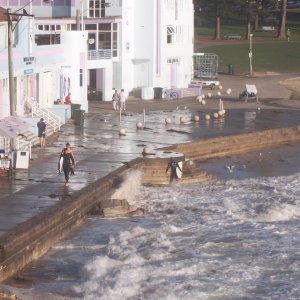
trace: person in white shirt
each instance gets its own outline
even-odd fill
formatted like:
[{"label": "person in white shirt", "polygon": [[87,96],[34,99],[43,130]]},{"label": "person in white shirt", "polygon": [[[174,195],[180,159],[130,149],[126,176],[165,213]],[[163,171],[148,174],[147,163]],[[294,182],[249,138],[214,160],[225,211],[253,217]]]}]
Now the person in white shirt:
[{"label": "person in white shirt", "polygon": [[117,90],[116,89],[112,97],[113,106],[114,110],[118,110],[119,102],[119,98],[120,98]]},{"label": "person in white shirt", "polygon": [[122,110],[126,110],[126,106],[125,104],[127,99],[125,94],[124,89],[121,89],[120,96],[119,94],[120,100],[120,109]]}]

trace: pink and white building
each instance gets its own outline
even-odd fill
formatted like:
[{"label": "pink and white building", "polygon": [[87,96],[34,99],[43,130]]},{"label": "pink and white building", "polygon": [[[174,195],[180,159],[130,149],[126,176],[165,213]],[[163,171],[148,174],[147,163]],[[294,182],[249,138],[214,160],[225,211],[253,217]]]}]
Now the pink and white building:
[{"label": "pink and white building", "polygon": [[[20,22],[16,36],[14,52],[14,66],[17,100],[17,113],[21,115],[26,109],[27,101],[38,101],[42,106],[49,107],[53,106],[55,101],[64,97],[67,91],[71,92],[73,102],[81,104],[83,109],[87,110],[88,90],[97,92],[101,100],[110,102],[113,88],[119,89],[123,88],[128,92],[137,88],[169,87],[186,88],[191,81],[192,77],[194,24],[193,17],[194,9],[192,0],[33,0],[30,5],[28,0],[0,0],[0,7],[9,8],[13,11],[24,7],[27,12],[35,15],[34,21],[29,22],[29,18],[25,18]],[[9,114],[8,86],[8,71],[6,42],[5,23],[3,21],[0,32],[0,118]]]}]

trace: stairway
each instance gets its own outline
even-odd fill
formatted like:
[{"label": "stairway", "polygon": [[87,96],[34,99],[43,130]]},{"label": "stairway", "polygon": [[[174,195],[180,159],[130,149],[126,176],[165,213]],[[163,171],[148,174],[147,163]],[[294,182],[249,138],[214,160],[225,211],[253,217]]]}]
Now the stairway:
[{"label": "stairway", "polygon": [[36,117],[43,118],[48,127],[50,127],[54,130],[52,131],[55,132],[59,131],[62,124],[61,119],[49,110],[46,108],[40,106],[39,103],[35,102],[32,105],[32,117]]},{"label": "stairway", "polygon": [[[168,160],[155,159],[151,160],[145,161],[141,168],[144,174],[142,180],[142,184],[148,186],[157,186],[155,185],[161,186],[170,184],[170,175],[169,171],[166,175],[166,169],[168,165]],[[197,183],[209,181],[214,179],[215,177],[205,171],[200,169],[196,164],[189,160],[184,160],[182,169],[183,173],[182,178],[178,181],[180,184],[184,184]]]},{"label": "stairway", "polygon": [[199,93],[196,93],[195,90],[190,89],[186,88],[184,89],[181,90],[182,96],[182,98],[195,97],[199,95]]},{"label": "stairway", "polygon": [[[30,130],[26,130],[17,136],[16,143],[18,150],[26,150],[30,151],[30,148],[36,146],[38,146],[40,143],[39,137],[38,137],[37,133],[34,132]],[[47,137],[52,136],[54,132],[52,127],[47,126],[46,129],[46,140],[47,142]],[[30,146],[29,144],[30,142]]]},{"label": "stairway", "polygon": [[131,91],[130,92],[127,98],[127,100],[140,100],[141,98],[141,88],[136,88]]},{"label": "stairway", "polygon": [[[36,119],[36,123],[32,125],[36,128],[36,124],[40,118],[43,118],[46,124],[46,144],[47,142],[47,138],[51,136],[56,132],[60,131],[62,123],[61,119],[49,110],[40,106],[38,103],[33,103],[32,108],[31,117]],[[38,146],[40,143],[39,137],[37,135],[37,130],[34,131],[30,130],[26,130],[19,135],[16,140],[16,146],[18,150],[31,151],[31,147]],[[33,122],[28,122],[31,123]]]}]

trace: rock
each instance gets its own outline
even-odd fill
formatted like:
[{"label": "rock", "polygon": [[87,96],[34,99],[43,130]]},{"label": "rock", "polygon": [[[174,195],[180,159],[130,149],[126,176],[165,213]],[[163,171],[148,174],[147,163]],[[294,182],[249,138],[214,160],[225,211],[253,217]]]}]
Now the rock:
[{"label": "rock", "polygon": [[144,148],[142,153],[148,155],[146,154],[151,154],[153,149],[147,146],[145,147]]},{"label": "rock", "polygon": [[166,125],[167,124],[171,124],[172,122],[171,118],[167,117],[165,120]]},{"label": "rock", "polygon": [[187,120],[185,116],[181,116],[183,117],[180,117],[180,123],[183,124],[187,122]]},{"label": "rock", "polygon": [[216,120],[219,116],[219,114],[215,112],[213,115],[213,116]]},{"label": "rock", "polygon": [[210,115],[208,114],[205,115],[205,120],[208,120],[206,121],[210,120]]},{"label": "rock", "polygon": [[200,120],[200,117],[197,115],[194,116],[194,121],[197,122],[201,121]]},{"label": "rock", "polygon": [[125,136],[126,134],[126,132],[124,128],[120,128],[119,133],[119,135],[121,135]]},{"label": "rock", "polygon": [[142,122],[138,121],[136,124],[136,128],[139,129],[143,129],[144,127]]}]

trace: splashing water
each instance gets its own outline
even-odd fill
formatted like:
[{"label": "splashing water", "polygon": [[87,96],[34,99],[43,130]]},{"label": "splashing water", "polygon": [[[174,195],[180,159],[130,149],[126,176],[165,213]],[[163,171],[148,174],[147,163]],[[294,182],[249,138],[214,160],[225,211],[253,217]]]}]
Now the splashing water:
[{"label": "splashing water", "polygon": [[141,171],[137,170],[132,170],[134,171],[129,171],[126,175],[122,184],[120,188],[116,190],[112,196],[113,199],[126,199],[130,204],[134,204],[141,187],[142,173]]},{"label": "splashing water", "polygon": [[[62,294],[83,299],[202,299],[299,299],[300,289],[300,238],[299,234],[300,222],[299,174],[286,177],[266,178],[256,178],[223,182],[219,181],[203,185],[174,186],[157,188],[141,187],[139,183],[140,174],[131,173],[114,197],[131,198],[132,203],[145,209],[149,213],[144,217],[121,219],[106,219],[91,217],[75,237],[63,242],[38,264],[52,269],[54,274],[60,273],[60,279],[49,284],[46,279],[34,288],[48,291],[55,290]],[[39,278],[40,274],[33,274],[36,266],[29,271],[30,276]]]}]

